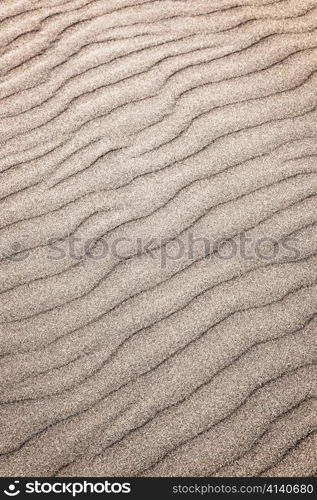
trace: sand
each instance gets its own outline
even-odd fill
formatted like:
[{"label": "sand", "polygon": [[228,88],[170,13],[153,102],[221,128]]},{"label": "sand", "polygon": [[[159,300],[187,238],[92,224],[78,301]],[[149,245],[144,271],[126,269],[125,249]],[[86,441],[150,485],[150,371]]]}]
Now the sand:
[{"label": "sand", "polygon": [[151,0],[3,0],[0,7],[0,476],[309,476],[316,474],[317,405],[316,332],[317,296],[317,143],[317,0]]}]

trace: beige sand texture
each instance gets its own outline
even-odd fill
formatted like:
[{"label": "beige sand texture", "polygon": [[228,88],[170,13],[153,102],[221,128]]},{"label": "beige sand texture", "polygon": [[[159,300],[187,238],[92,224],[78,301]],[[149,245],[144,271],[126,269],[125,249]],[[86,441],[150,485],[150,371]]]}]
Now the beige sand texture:
[{"label": "beige sand texture", "polygon": [[[316,368],[317,258],[317,0],[1,0],[0,5],[0,254],[0,476],[313,476],[317,470],[317,373]],[[251,258],[241,251],[242,236],[266,247]],[[206,252],[203,237],[224,243]]]}]

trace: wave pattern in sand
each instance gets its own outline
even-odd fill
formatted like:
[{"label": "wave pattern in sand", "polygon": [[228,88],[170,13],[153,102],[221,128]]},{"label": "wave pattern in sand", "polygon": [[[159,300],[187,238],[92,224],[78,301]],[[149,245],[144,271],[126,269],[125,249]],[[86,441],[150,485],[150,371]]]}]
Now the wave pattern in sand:
[{"label": "wave pattern in sand", "polygon": [[[316,474],[317,414],[316,328],[317,300],[317,142],[317,0],[3,0],[0,6],[0,350],[0,475],[81,476],[307,476]],[[249,257],[241,252],[241,236],[251,242],[275,241],[273,254]],[[221,248],[207,250],[202,237],[223,242]]]}]

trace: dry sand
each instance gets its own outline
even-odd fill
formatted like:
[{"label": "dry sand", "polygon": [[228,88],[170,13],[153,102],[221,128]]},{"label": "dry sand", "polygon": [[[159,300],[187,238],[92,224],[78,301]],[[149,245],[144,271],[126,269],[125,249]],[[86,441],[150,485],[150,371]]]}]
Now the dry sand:
[{"label": "dry sand", "polygon": [[[317,414],[316,324],[317,302],[317,165],[317,0],[5,0],[0,3],[0,351],[0,476],[308,476],[316,474]],[[268,253],[250,257],[241,251],[242,238],[268,246]],[[204,253],[205,241],[190,242],[190,238],[227,241],[222,247]]]}]

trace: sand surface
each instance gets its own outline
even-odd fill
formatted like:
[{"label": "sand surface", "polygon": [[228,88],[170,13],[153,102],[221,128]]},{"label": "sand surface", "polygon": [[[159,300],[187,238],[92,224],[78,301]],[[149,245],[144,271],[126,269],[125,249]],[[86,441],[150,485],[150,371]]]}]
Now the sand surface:
[{"label": "sand surface", "polygon": [[317,0],[4,0],[0,2],[0,458],[0,476],[309,476],[317,474],[317,351],[316,332],[317,298]]}]

